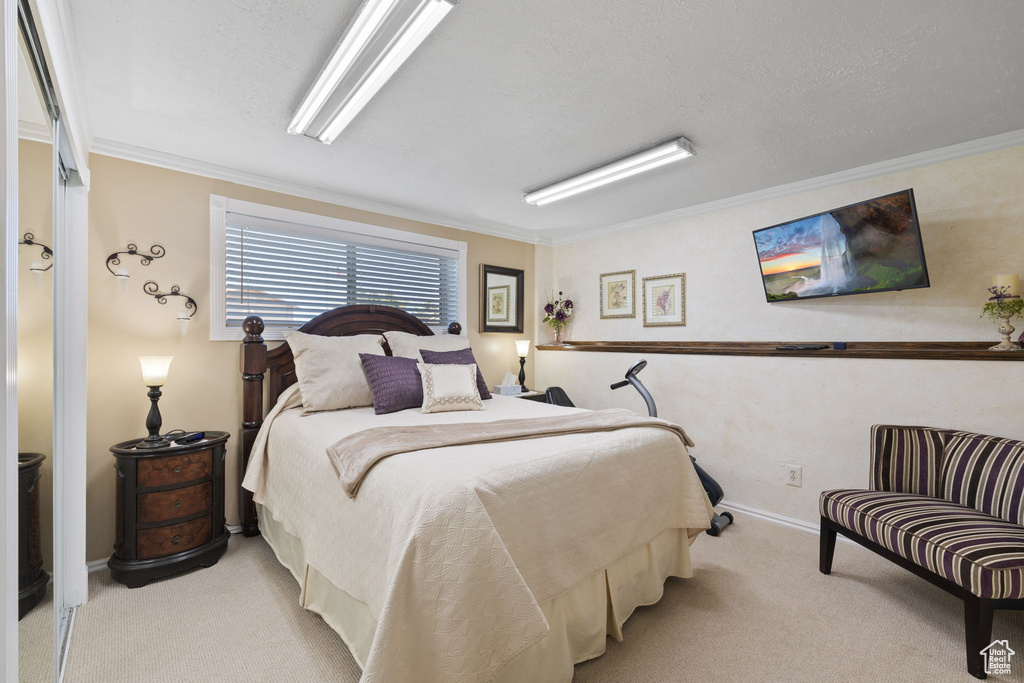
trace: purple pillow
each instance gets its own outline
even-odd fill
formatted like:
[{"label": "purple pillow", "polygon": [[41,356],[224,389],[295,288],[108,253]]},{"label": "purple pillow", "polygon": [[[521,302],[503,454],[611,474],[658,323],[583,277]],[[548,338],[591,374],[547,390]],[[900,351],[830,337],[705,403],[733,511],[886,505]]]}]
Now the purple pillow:
[{"label": "purple pillow", "polygon": [[417,366],[419,361],[415,359],[360,353],[359,355],[372,392],[375,415],[395,412],[409,408],[422,406],[423,402],[422,381]]},{"label": "purple pillow", "polygon": [[420,349],[420,353],[424,362],[428,364],[440,364],[444,365],[449,364],[464,365],[473,364],[477,364],[477,381],[478,389],[481,399],[490,399],[491,395],[474,356],[471,347],[459,350],[441,352],[424,349]]}]

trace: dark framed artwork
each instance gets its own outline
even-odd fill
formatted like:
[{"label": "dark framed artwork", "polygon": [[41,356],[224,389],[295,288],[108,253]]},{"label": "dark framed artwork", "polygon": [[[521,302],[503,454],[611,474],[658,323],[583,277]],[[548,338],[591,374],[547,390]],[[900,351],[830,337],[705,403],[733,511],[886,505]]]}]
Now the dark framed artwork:
[{"label": "dark framed artwork", "polygon": [[523,334],[524,329],[524,271],[497,266],[481,265],[481,303],[480,332],[515,333]]}]

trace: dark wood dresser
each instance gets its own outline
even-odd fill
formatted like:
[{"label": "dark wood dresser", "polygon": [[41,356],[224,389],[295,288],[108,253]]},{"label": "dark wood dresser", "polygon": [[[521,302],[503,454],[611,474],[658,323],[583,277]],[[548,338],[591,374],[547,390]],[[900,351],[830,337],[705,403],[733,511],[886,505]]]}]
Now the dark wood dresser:
[{"label": "dark wood dresser", "polygon": [[224,500],[224,456],[229,433],[207,431],[204,440],[184,445],[149,449],[135,449],[141,438],[117,444],[110,449],[116,459],[117,485],[116,534],[114,554],[107,562],[113,578],[131,588],[140,587],[151,580],[201,566],[213,566],[225,552],[230,534],[225,525]]}]

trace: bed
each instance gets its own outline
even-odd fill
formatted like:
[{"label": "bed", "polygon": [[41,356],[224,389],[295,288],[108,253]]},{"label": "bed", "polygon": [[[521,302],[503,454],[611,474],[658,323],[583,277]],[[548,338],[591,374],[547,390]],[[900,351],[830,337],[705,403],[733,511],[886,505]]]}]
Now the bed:
[{"label": "bed", "polygon": [[[384,434],[426,424],[456,431],[468,422],[481,431],[514,420],[576,419],[583,411],[495,395],[482,411],[424,414],[412,409],[376,416],[371,406],[303,416],[291,350],[286,343],[268,352],[261,336],[263,321],[251,316],[243,325],[243,487],[240,498],[244,534],[262,534],[299,584],[301,606],[317,613],[340,635],[363,670],[362,681],[570,681],[574,664],[603,654],[607,635],[622,639],[622,625],[636,607],[658,601],[668,576],[691,577],[690,544],[708,524],[712,511],[680,438],[665,430],[643,427],[471,445],[455,445],[395,454],[372,465],[354,498],[346,495],[325,452],[336,440],[381,427]],[[399,331],[432,336],[430,328],[402,310],[379,306],[347,306],[322,314],[299,329],[309,335],[342,336]],[[453,322],[449,334],[462,331]]]}]

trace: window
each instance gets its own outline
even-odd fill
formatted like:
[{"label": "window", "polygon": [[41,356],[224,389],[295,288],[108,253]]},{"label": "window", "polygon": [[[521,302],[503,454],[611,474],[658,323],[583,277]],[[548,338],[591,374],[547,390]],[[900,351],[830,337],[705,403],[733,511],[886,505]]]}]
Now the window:
[{"label": "window", "polygon": [[466,243],[262,205],[211,195],[211,340],[240,340],[242,321],[249,315],[260,315],[266,324],[265,339],[281,339],[284,330],[297,328],[316,315],[348,304],[378,304],[402,308],[440,332],[452,321],[466,321]]}]

